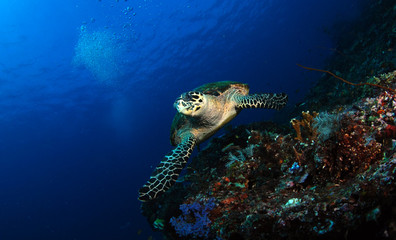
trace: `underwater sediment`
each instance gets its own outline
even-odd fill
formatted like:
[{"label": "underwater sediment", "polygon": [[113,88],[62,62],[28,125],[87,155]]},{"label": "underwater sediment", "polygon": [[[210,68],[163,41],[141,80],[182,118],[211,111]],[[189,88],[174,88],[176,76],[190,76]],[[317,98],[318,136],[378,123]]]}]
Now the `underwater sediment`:
[{"label": "underwater sediment", "polygon": [[[173,187],[154,201],[142,203],[142,212],[154,229],[163,233],[165,239],[390,239],[396,239],[396,92],[373,86],[354,87],[325,74],[312,89],[303,108],[295,109],[289,125],[284,126],[270,122],[259,122],[228,129],[223,136],[211,139],[210,143],[192,159],[184,174]],[[338,51],[344,53],[335,55],[329,62],[329,70],[350,81],[359,82],[368,82],[396,90],[396,58],[393,50],[396,44],[395,23],[387,20],[395,18],[396,3],[389,1],[378,1],[370,7],[372,14],[366,14],[364,21],[372,22],[354,36],[346,36],[340,40]]]}]

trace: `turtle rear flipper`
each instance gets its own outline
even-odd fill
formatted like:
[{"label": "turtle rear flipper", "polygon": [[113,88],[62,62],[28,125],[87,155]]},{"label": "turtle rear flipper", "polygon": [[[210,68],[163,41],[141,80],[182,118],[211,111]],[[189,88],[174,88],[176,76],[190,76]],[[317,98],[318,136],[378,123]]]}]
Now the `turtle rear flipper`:
[{"label": "turtle rear flipper", "polygon": [[288,100],[288,98],[287,94],[283,93],[267,93],[265,94],[256,94],[244,96],[242,95],[234,96],[237,103],[237,108],[241,109],[252,108],[262,108],[275,109],[279,110],[285,106]]},{"label": "turtle rear flipper", "polygon": [[192,135],[188,135],[190,136],[185,137],[181,143],[174,149],[168,154],[167,154],[156,168],[152,174],[149,180],[139,191],[139,195],[138,199],[141,201],[147,201],[152,200],[156,198],[162,193],[169,189],[173,185],[177,179],[180,173],[186,164],[194,148],[196,141],[195,137]]}]

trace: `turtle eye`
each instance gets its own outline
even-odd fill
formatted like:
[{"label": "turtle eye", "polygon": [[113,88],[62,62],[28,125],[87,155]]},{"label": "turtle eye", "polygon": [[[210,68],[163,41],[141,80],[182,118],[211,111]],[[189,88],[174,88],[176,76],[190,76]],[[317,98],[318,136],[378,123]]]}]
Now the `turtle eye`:
[{"label": "turtle eye", "polygon": [[202,102],[202,93],[198,92],[188,92],[189,101],[198,102],[196,101],[201,102]]},{"label": "turtle eye", "polygon": [[182,95],[185,95],[183,96],[185,101],[195,101],[197,97],[194,93],[195,92],[188,92]]}]

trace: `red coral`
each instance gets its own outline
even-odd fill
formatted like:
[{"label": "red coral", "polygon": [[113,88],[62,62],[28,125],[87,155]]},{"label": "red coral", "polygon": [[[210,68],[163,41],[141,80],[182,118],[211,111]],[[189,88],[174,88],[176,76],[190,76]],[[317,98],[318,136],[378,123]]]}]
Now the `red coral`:
[{"label": "red coral", "polygon": [[328,171],[335,182],[341,182],[345,180],[349,177],[352,177],[360,172],[368,169],[371,164],[381,159],[382,155],[382,145],[373,139],[368,138],[368,126],[360,125],[356,122],[349,122],[349,124],[338,132],[337,137],[337,144],[336,144],[325,150],[325,156],[323,160],[324,164],[323,169]]},{"label": "red coral", "polygon": [[384,129],[378,133],[378,138],[380,139],[391,138],[395,139],[396,137],[396,126],[394,125],[392,125],[388,124],[385,129]]}]

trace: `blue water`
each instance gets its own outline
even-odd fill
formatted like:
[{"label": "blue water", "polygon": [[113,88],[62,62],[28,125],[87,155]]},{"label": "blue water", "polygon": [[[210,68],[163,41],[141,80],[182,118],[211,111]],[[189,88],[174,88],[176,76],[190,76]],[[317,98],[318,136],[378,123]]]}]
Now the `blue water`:
[{"label": "blue water", "polygon": [[[23,1],[0,1],[0,239],[71,239],[146,239],[150,236],[160,240],[158,234],[152,232],[144,217],[140,215],[137,191],[148,178],[153,168],[171,148],[169,141],[169,129],[175,111],[172,106],[175,99],[181,93],[208,82],[224,80],[240,81],[250,84],[252,92],[285,92],[289,94],[289,107],[301,101],[320,74],[309,73],[297,67],[296,63],[321,68],[325,68],[325,60],[333,54],[338,31],[333,24],[352,22],[358,19],[364,0],[349,0],[320,1],[314,0],[206,1],[139,1],[109,0]],[[232,123],[239,124],[270,119],[274,111],[266,110],[254,110],[241,113]]]}]

